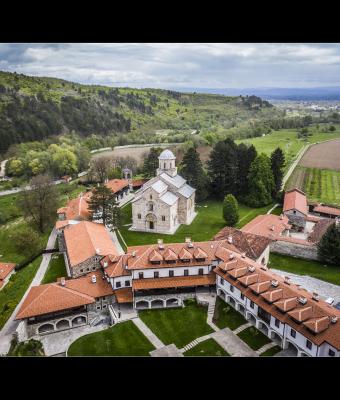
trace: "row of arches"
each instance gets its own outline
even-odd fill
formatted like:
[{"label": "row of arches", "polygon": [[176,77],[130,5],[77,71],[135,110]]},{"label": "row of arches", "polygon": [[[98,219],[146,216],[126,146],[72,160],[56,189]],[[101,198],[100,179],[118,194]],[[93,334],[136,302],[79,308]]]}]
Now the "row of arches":
[{"label": "row of arches", "polygon": [[46,323],[43,324],[38,327],[37,332],[39,334],[44,334],[57,331],[73,328],[83,325],[87,323],[87,317],[82,315],[80,316],[75,317],[72,319],[63,319],[58,321],[54,323],[50,322]]},{"label": "row of arches", "polygon": [[182,300],[178,298],[170,298],[168,299],[158,299],[148,300],[144,299],[138,300],[135,301],[135,308],[138,309],[143,309],[162,308],[180,306],[182,305]]},{"label": "row of arches", "polygon": [[226,293],[221,289],[217,289],[217,293],[223,300],[229,304],[243,315],[244,315],[245,319],[253,325],[278,345],[285,350],[292,356],[310,357],[309,355],[301,350],[298,346],[289,340],[284,340],[283,336],[276,331],[271,328],[269,324],[268,324],[246,309],[244,305],[240,303],[230,295]]}]

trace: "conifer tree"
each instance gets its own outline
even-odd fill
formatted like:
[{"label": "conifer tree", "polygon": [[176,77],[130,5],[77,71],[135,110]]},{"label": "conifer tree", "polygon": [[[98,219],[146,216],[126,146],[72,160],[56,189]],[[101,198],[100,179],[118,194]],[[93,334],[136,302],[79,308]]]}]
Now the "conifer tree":
[{"label": "conifer tree", "polygon": [[245,198],[247,205],[254,207],[260,207],[268,205],[272,202],[272,194],[274,187],[274,179],[271,167],[270,159],[263,153],[256,157],[256,158],[251,165],[250,170],[248,176],[248,184],[249,190],[248,194]]},{"label": "conifer tree", "polygon": [[198,153],[195,147],[190,147],[184,155],[183,159],[180,166],[181,174],[187,181],[189,185],[196,189],[196,193],[195,198],[198,201],[202,201],[206,199],[208,195],[208,179],[206,174],[204,170]]},{"label": "conifer tree", "polygon": [[156,171],[159,165],[159,161],[158,158],[163,149],[160,148],[152,147],[150,150],[149,154],[147,156],[144,161],[143,169],[143,173],[144,177],[148,178],[152,178],[156,175]]},{"label": "conifer tree", "polygon": [[108,219],[110,219],[110,214],[112,213],[112,209],[116,204],[116,199],[114,193],[108,188],[102,184],[92,190],[92,195],[88,201],[88,208],[91,215],[91,220],[98,220],[102,219],[104,225],[106,224]]},{"label": "conifer tree", "polygon": [[228,193],[236,194],[237,188],[238,166],[237,150],[237,146],[232,139],[228,138],[223,141],[218,142],[214,147],[211,153],[208,165],[209,176],[211,180],[211,191],[212,195],[218,198],[223,198]]},{"label": "conifer tree", "polygon": [[283,152],[281,148],[279,147],[275,149],[271,155],[271,168],[273,173],[274,181],[274,189],[272,195],[275,198],[280,191],[281,189],[284,170],[285,162],[285,157]]},{"label": "conifer tree", "polygon": [[255,159],[257,155],[257,151],[253,145],[247,147],[244,143],[240,143],[237,148],[238,164],[238,180],[237,195],[244,196],[248,191],[248,182],[247,177],[249,173],[250,167],[252,163]]},{"label": "conifer tree", "polygon": [[340,265],[340,222],[336,222],[329,226],[326,232],[321,239],[318,244],[318,254],[321,260],[333,264]]},{"label": "conifer tree", "polygon": [[232,194],[228,194],[224,199],[223,204],[223,217],[225,221],[228,226],[233,226],[238,222],[239,218],[238,203],[236,199]]}]

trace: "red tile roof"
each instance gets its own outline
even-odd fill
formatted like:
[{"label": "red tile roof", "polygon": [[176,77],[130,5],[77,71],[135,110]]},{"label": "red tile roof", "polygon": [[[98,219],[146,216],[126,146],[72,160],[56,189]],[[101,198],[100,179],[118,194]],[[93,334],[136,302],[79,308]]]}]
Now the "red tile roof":
[{"label": "red tile roof", "polygon": [[[127,276],[131,275],[131,271],[128,271],[126,268],[128,258],[132,256],[128,255],[124,254],[125,255],[109,255],[105,257],[101,260],[101,265],[103,266],[105,274],[109,277]],[[107,265],[106,267],[104,266]]]},{"label": "red tile roof", "polygon": [[57,214],[65,214],[65,219],[68,220],[85,219],[89,219],[90,213],[88,207],[88,202],[87,202],[92,195],[92,192],[88,192],[83,195],[81,195],[75,199],[71,199],[65,207],[62,207],[57,210]]},{"label": "red tile roof", "polygon": [[340,209],[338,208],[331,207],[327,206],[319,205],[320,206],[316,206],[313,211],[315,212],[327,214],[336,216],[340,216]]},{"label": "red tile roof", "polygon": [[138,187],[143,185],[149,180],[147,179],[133,179],[132,182],[133,187]]},{"label": "red tile roof", "polygon": [[285,194],[284,200],[283,209],[284,212],[295,209],[296,210],[306,215],[308,214],[307,199],[305,193],[298,189],[292,189],[294,190],[287,191]]},{"label": "red tile roof", "polygon": [[132,289],[130,288],[121,288],[123,289],[118,289],[114,291],[114,294],[116,298],[118,303],[132,303],[133,301],[133,296]]},{"label": "red tile roof", "polygon": [[15,263],[8,263],[0,262],[0,280],[3,280],[12,272],[16,265]]},{"label": "red tile roof", "polygon": [[282,233],[287,229],[291,227],[288,222],[288,217],[283,215],[279,216],[271,214],[266,214],[264,215],[259,215],[243,227],[241,229],[242,232],[254,234],[259,236],[263,236],[269,239],[274,240],[281,238]]},{"label": "red tile roof", "polygon": [[247,232],[243,229],[240,230],[235,228],[227,226],[224,228],[214,236],[214,240],[227,240],[231,241],[230,245],[234,246],[236,251],[247,254],[245,255],[253,259],[253,260],[257,260],[269,245],[271,241],[269,238],[264,235],[261,236],[255,232]]},{"label": "red tile roof", "polygon": [[114,179],[107,181],[105,184],[106,187],[110,189],[114,193],[118,192],[128,186],[129,184],[128,180],[122,179]]},{"label": "red tile roof", "polygon": [[327,218],[323,218],[325,219],[320,219],[314,226],[312,232],[309,234],[308,241],[315,243],[318,243],[327,230],[329,226],[333,224],[335,220]]},{"label": "red tile roof", "polygon": [[64,235],[67,252],[71,267],[72,267],[96,255],[105,256],[109,254],[118,255],[117,249],[116,248],[103,224],[95,223],[87,221],[83,221],[74,225],[68,225],[64,230]]}]

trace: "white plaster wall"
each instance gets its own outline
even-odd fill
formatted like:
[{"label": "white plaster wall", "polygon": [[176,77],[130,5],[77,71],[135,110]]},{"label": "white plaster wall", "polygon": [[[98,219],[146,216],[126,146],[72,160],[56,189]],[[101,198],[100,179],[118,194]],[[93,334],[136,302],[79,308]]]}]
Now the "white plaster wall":
[{"label": "white plaster wall", "polygon": [[[310,349],[309,350],[306,346],[306,339],[303,335],[287,324],[285,324],[285,335],[286,339],[297,345],[301,350],[308,354],[312,356],[316,356],[317,354],[317,347],[312,341],[312,348]],[[293,338],[290,333],[291,329],[294,329],[296,332],[296,336],[297,337]]]},{"label": "white plaster wall", "polygon": [[156,268],[147,269],[133,270],[133,279],[139,279],[139,272],[143,272],[144,274],[144,278],[154,278],[154,272],[157,271],[159,272],[159,276],[160,278],[165,277],[169,277],[169,270],[175,271],[174,272],[174,276],[184,276],[184,270],[188,269],[189,271],[189,276],[196,275],[198,275],[199,268],[203,268],[203,272],[204,274],[208,274],[211,270],[211,266],[189,266],[189,265],[186,267],[164,267],[160,268],[154,267]]}]

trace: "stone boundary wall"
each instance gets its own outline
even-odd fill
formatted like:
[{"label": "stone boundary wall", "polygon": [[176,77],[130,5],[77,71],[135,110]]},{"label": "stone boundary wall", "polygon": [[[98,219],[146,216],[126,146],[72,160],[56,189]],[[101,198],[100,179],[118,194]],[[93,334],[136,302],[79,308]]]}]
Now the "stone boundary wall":
[{"label": "stone boundary wall", "polygon": [[296,257],[305,259],[314,260],[318,260],[317,246],[306,245],[294,243],[286,241],[277,240],[277,241],[270,243],[270,251],[274,253]]}]

